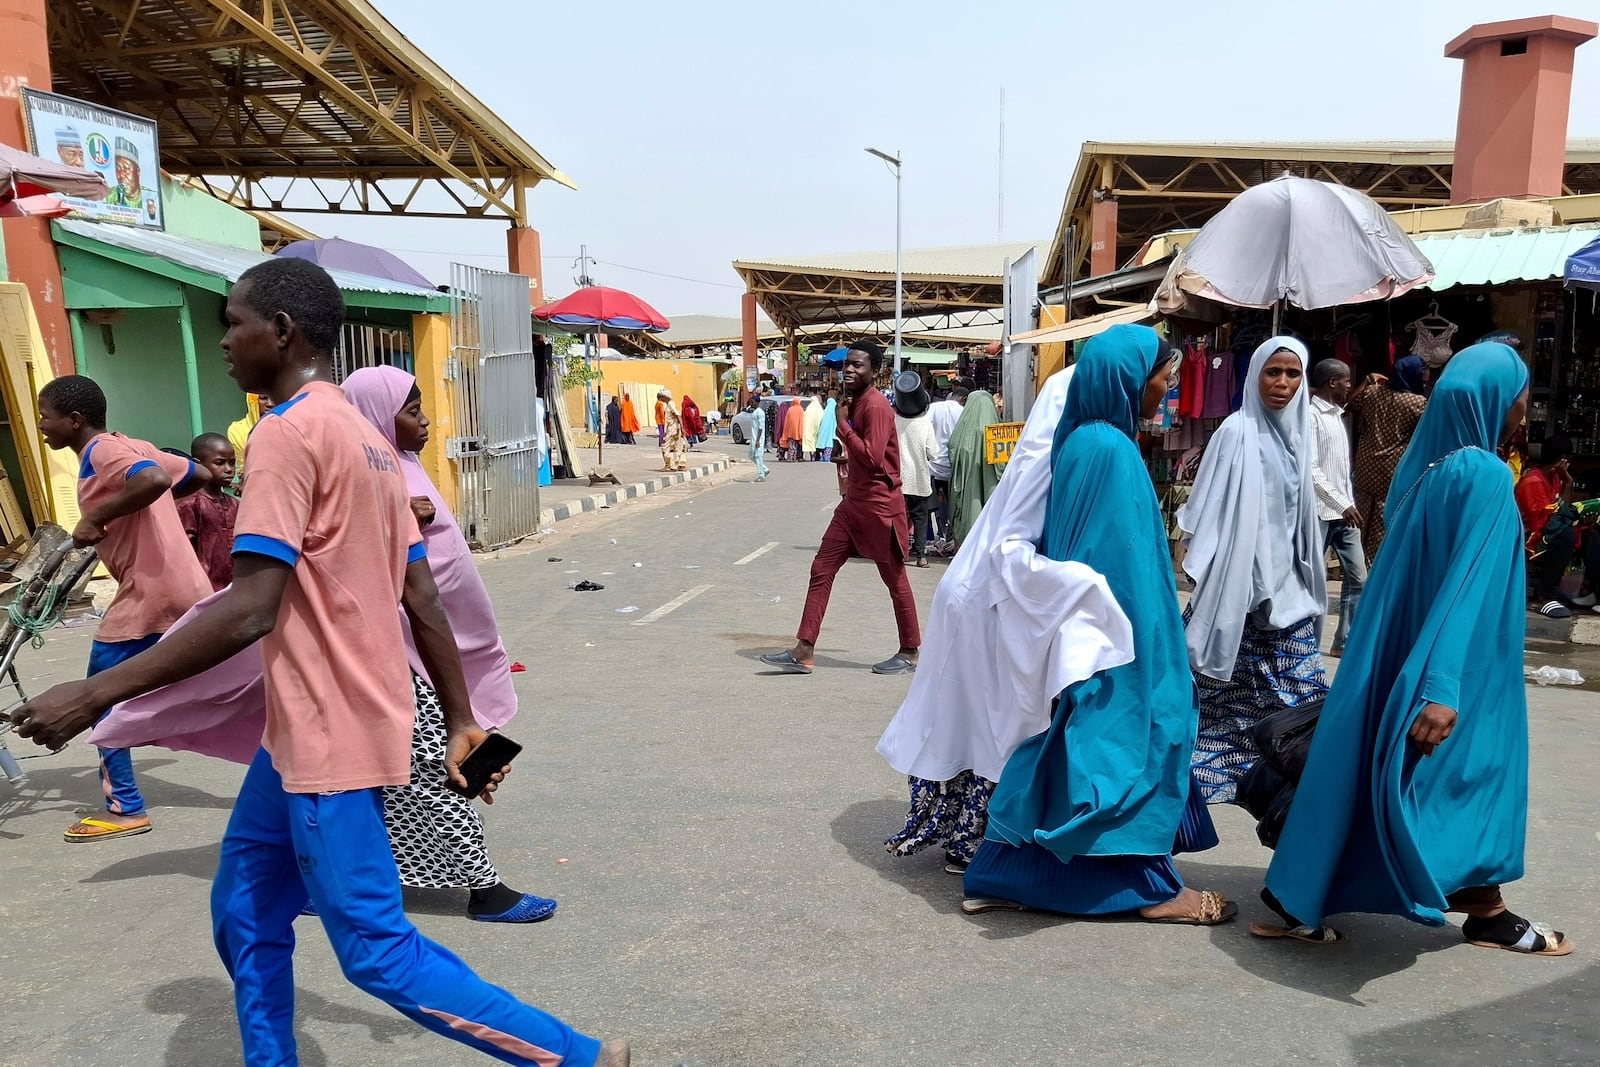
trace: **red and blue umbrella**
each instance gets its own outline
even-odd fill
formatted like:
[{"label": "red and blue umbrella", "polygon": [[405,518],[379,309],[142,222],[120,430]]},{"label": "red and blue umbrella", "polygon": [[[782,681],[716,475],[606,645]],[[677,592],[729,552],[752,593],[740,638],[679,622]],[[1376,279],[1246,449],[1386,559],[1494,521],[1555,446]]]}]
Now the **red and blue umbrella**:
[{"label": "red and blue umbrella", "polygon": [[623,290],[602,286],[586,286],[561,299],[535,309],[532,314],[540,320],[576,333],[596,331],[607,332],[660,332],[670,328],[670,321],[643,300]]}]

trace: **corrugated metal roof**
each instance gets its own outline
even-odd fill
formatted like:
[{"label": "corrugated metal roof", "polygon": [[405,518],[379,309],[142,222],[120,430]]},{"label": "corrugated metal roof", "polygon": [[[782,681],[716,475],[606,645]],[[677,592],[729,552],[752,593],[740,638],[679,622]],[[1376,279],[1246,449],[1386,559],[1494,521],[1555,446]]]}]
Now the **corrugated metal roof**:
[{"label": "corrugated metal roof", "polygon": [[[265,253],[191,238],[180,238],[152,229],[63,218],[53,224],[71,234],[114,247],[157,258],[234,283],[248,269],[273,257]],[[340,270],[330,270],[329,274],[343,291],[417,297],[436,303],[448,299],[438,291],[376,277]]]},{"label": "corrugated metal roof", "polygon": [[[654,335],[654,339],[669,347],[720,342],[732,343],[742,339],[743,324],[740,316],[696,315],[672,315],[670,328]],[[757,315],[757,337],[770,337],[780,335],[781,331],[766,317]]]},{"label": "corrugated metal roof", "polygon": [[[1049,239],[995,244],[902,250],[902,272],[905,276],[926,277],[1001,278],[1005,261],[1017,259],[1031,248],[1048,250]],[[817,256],[785,256],[768,259],[752,259],[736,261],[735,268],[770,269],[825,273],[847,272],[893,276],[895,272],[895,251],[834,254]]]},{"label": "corrugated metal roof", "polygon": [[1461,285],[1492,285],[1519,282],[1535,282],[1561,278],[1567,257],[1600,235],[1600,223],[1587,223],[1569,226],[1511,230],[1466,230],[1416,235],[1412,240],[1434,266],[1435,280],[1421,288],[1438,291]]}]

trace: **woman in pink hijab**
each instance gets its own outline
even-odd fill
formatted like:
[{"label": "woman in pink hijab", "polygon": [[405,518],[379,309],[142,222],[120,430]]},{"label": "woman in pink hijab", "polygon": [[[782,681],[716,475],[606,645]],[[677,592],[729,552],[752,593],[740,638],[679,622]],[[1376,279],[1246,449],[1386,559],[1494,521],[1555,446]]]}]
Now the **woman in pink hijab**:
[{"label": "woman in pink hijab", "polygon": [[[343,385],[348,399],[394,447],[407,483],[439,593],[458,645],[475,718],[484,729],[499,729],[516,714],[517,704],[508,657],[501,643],[490,600],[461,530],[415,455],[428,442],[428,423],[414,376],[395,367],[358,369]],[[422,889],[470,888],[469,915],[477,921],[527,923],[549,918],[557,902],[506,887],[487,856],[482,819],[473,803],[443,787],[445,732],[441,706],[417,654],[408,623],[404,628],[416,700],[410,785],[385,788],[385,821],[403,885]],[[202,674],[118,705],[96,727],[95,739],[117,738],[117,748],[151,745],[196,752],[248,764],[259,747],[265,721],[265,692],[259,643]],[[168,633],[181,628],[221,593],[192,608]]]},{"label": "woman in pink hijab", "polygon": [[[396,367],[380,366],[356,370],[342,385],[352,404],[395,447],[425,544],[428,561],[458,646],[476,720],[486,729],[498,729],[514,716],[518,707],[508,657],[501,641],[490,598],[459,526],[416,456],[429,440],[429,424],[415,377]],[[411,785],[385,789],[385,819],[403,885],[423,889],[470,888],[469,915],[481,921],[530,922],[549,917],[557,902],[507,888],[486,854],[482,819],[474,803],[444,788],[445,727],[440,703],[422,668],[407,626],[405,632],[415,687],[417,716],[413,734]]]}]

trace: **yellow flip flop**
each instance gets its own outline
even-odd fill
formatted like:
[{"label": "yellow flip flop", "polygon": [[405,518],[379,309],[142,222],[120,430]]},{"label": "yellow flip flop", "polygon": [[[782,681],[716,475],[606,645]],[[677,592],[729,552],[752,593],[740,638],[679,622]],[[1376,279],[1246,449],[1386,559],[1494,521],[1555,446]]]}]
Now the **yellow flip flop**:
[{"label": "yellow flip flop", "polygon": [[[153,827],[148,818],[144,823],[126,826],[91,817],[85,817],[64,832],[64,840],[68,842],[78,842],[127,837],[149,832]],[[90,828],[88,832],[75,832],[80,827]]]}]

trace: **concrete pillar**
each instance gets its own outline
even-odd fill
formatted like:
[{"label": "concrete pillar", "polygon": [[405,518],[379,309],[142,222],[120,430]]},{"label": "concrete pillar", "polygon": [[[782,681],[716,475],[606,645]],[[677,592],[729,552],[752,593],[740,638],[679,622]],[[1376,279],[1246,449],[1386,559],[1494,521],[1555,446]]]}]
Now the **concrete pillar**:
[{"label": "concrete pillar", "polygon": [[[74,358],[63,297],[62,277],[47,219],[4,219],[4,276],[28,286],[46,353],[56,374],[73,374]],[[46,21],[46,0],[0,0],[0,142],[22,148],[28,144],[18,89],[23,86],[44,90],[52,89]]]},{"label": "concrete pillar", "polygon": [[532,228],[512,226],[507,232],[507,253],[510,272],[527,276],[530,280],[530,297],[533,308],[541,306],[545,303],[544,296],[540,233]]},{"label": "concrete pillar", "polygon": [[1118,229],[1118,204],[1113,193],[1109,189],[1096,191],[1091,216],[1090,277],[1096,277],[1114,272],[1118,267],[1117,239]]},{"label": "concrete pillar", "polygon": [[452,512],[459,511],[459,492],[455,464],[446,457],[445,442],[456,434],[455,422],[454,383],[447,379],[446,370],[451,351],[450,317],[440,314],[416,314],[412,318],[414,373],[422,398],[423,409],[432,424],[430,444],[419,455],[420,462]]},{"label": "concrete pillar", "polygon": [[786,379],[788,384],[794,384],[798,379],[798,341],[791,332],[787,337],[786,350]]},{"label": "concrete pillar", "polygon": [[[743,376],[746,381],[752,377],[750,370],[757,366],[759,349],[759,338],[757,321],[758,307],[755,293],[746,292],[741,299],[742,337],[742,366],[744,370]],[[742,383],[740,396],[744,395]]]},{"label": "concrete pillar", "polygon": [[1529,198],[1561,195],[1566,157],[1566,141],[1576,47],[1600,34],[1600,23],[1558,16],[1542,16],[1473,26],[1448,44],[1444,55],[1463,60],[1462,77],[1452,181],[1452,203],[1480,203],[1499,198]]}]

